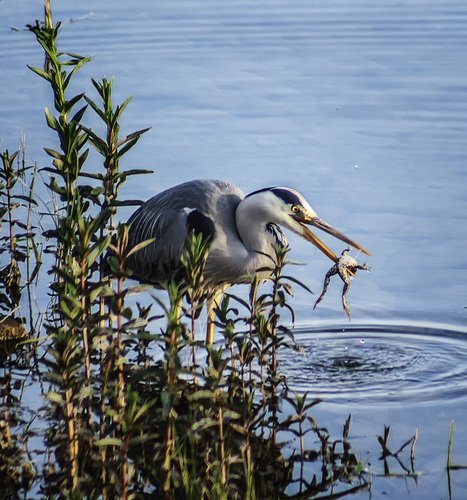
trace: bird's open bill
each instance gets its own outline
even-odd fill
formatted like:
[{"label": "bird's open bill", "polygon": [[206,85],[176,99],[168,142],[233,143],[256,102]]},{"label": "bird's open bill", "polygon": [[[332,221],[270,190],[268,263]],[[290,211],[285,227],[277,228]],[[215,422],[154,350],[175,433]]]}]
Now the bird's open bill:
[{"label": "bird's open bill", "polygon": [[302,233],[303,237],[312,243],[334,262],[337,262],[339,259],[330,248],[322,242],[316,235],[305,226],[303,224],[304,222],[317,228],[322,230],[346,243],[368,255],[372,255],[367,250],[340,232],[318,217],[314,217],[307,221],[302,221]]}]

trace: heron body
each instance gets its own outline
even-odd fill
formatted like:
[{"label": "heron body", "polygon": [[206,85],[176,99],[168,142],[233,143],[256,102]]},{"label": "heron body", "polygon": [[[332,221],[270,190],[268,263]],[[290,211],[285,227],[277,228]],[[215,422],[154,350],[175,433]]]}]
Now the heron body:
[{"label": "heron body", "polygon": [[291,230],[311,242],[336,263],[337,256],[309,230],[307,225],[312,225],[329,233],[366,253],[367,251],[320,219],[303,196],[291,188],[274,187],[258,190],[246,196],[239,188],[230,183],[217,180],[194,180],[170,188],[156,195],[143,204],[129,219],[129,248],[151,238],[155,241],[129,256],[127,264],[131,275],[137,278],[164,288],[171,279],[177,279],[182,270],[181,257],[191,232],[201,233],[208,242],[209,247],[203,275],[206,295],[212,297],[218,292],[233,284],[249,282],[258,270],[270,267],[278,245],[284,246],[288,243],[280,227]]}]

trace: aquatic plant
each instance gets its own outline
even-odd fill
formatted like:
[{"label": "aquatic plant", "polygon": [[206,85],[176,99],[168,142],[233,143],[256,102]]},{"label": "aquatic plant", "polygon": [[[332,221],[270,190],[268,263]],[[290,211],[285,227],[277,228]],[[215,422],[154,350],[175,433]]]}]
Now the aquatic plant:
[{"label": "aquatic plant", "polygon": [[[202,273],[208,247],[201,235],[194,233],[183,255],[184,275],[168,287],[168,303],[154,297],[149,305],[134,304],[135,297],[146,301],[150,287],[127,280],[127,257],[151,241],[129,248],[127,225],[116,223],[118,206],[136,202],[120,200],[120,190],[128,176],[148,172],[141,170],[121,170],[120,161],[148,129],[144,128],[120,137],[120,119],[131,99],[115,106],[112,99],[112,80],[92,80],[98,99],[80,93],[70,95],[71,81],[90,58],[59,50],[60,23],[53,24],[50,2],[46,2],[46,21],[29,27],[45,54],[44,68],[30,68],[50,86],[55,110],[45,110],[46,125],[55,132],[57,146],[44,148],[52,162],[41,170],[48,176],[47,186],[56,201],[43,235],[27,232],[25,238],[7,236],[11,260],[25,242],[31,250],[43,243],[53,260],[48,269],[52,299],[44,327],[46,336],[36,348],[41,357],[39,377],[45,394],[43,416],[47,422],[46,442],[48,459],[34,474],[18,476],[18,470],[27,464],[18,442],[26,431],[15,439],[6,439],[0,465],[12,479],[13,490],[26,494],[32,488],[46,496],[124,498],[147,495],[157,498],[298,498],[317,494],[333,487],[341,496],[367,487],[363,465],[351,450],[349,435],[350,418],[344,426],[342,439],[333,439],[324,427],[320,427],[310,413],[318,401],[308,395],[292,395],[280,370],[278,351],[297,348],[293,334],[283,321],[294,322],[294,311],[287,301],[295,286],[305,286],[286,273],[288,249],[278,249],[268,268],[272,279],[265,285],[253,279],[248,301],[228,293],[216,309],[217,342],[211,346],[197,340],[196,329],[202,302]],[[15,155],[2,154],[6,198],[4,214],[9,218],[9,228],[14,227],[12,195]],[[105,129],[101,135],[85,124],[88,112],[94,111]],[[91,146],[101,157],[102,166],[88,168]],[[7,416],[0,420],[1,429],[9,429]],[[9,287],[6,294],[11,301],[18,299]],[[33,205],[32,188],[26,202]],[[315,435],[313,448],[307,434]]]},{"label": "aquatic plant", "polygon": [[452,491],[452,479],[451,474],[453,471],[466,470],[467,468],[467,464],[453,463],[452,459],[454,440],[454,421],[451,421],[449,430],[449,434],[448,447],[446,468],[447,474],[448,490],[450,499],[453,498]]},{"label": "aquatic plant", "polygon": [[[402,476],[406,477],[411,476],[416,478],[419,474],[415,470],[414,464],[415,456],[415,447],[418,440],[418,429],[416,429],[414,436],[407,440],[394,452],[390,450],[389,446],[390,426],[384,426],[383,436],[378,436],[378,441],[382,449],[380,460],[383,460],[384,468],[384,473],[386,476],[397,475],[398,473],[391,472],[390,469],[388,459],[390,457],[394,458],[402,470]],[[410,466],[405,465],[400,456],[404,449],[406,449],[410,444],[410,457],[409,455]]]},{"label": "aquatic plant", "polygon": [[[22,149],[10,154],[8,150],[0,152],[0,157],[2,164],[0,168],[0,228],[6,227],[5,234],[0,234],[0,255],[8,262],[0,268],[0,310],[3,314],[2,318],[14,318],[20,315],[19,307],[22,293],[34,280],[39,270],[41,263],[40,253],[34,238],[36,229],[33,225],[32,220],[33,207],[37,205],[34,199],[34,188],[36,180],[36,167],[26,165],[24,143]],[[35,267],[30,268],[31,254],[35,254]],[[20,263],[26,263],[26,273],[21,271]],[[33,325],[31,321],[31,330]]]}]

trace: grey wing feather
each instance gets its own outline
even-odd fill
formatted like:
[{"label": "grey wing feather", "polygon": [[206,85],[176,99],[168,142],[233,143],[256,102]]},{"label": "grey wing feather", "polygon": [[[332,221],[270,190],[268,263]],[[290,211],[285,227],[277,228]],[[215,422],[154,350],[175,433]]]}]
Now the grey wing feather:
[{"label": "grey wing feather", "polygon": [[220,199],[234,197],[232,208],[233,213],[243,194],[239,189],[232,185],[221,181],[199,180],[187,182],[169,189],[158,194],[146,202],[130,217],[129,244],[130,248],[139,243],[155,237],[154,242],[131,255],[128,260],[129,273],[142,280],[163,286],[169,280],[175,277],[180,270],[180,260],[188,233],[187,219],[192,211],[196,210],[206,218],[213,219],[213,228],[215,219],[227,215],[217,213]]},{"label": "grey wing feather", "polygon": [[169,278],[170,270],[181,253],[186,236],[186,231],[184,225],[185,214],[181,210],[165,207],[162,200],[153,199],[151,203],[147,202],[127,221],[130,225],[129,238],[129,249],[137,244],[155,237],[155,241],[130,256],[127,263],[130,273],[139,278],[162,285]]}]

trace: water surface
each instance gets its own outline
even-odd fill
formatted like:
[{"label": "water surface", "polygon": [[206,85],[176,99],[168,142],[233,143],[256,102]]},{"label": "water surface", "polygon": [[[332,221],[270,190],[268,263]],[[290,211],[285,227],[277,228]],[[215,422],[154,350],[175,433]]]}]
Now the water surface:
[{"label": "water surface", "polygon": [[[375,436],[388,423],[402,439],[420,427],[419,454],[424,476],[416,484],[384,483],[372,496],[447,497],[446,480],[443,470],[450,419],[458,420],[457,459],[466,462],[466,384],[467,228],[467,118],[467,3],[458,0],[397,2],[293,1],[223,2],[206,1],[156,2],[137,0],[131,3],[85,0],[78,3],[56,2],[54,17],[63,21],[62,48],[95,57],[75,81],[76,90],[93,94],[90,77],[115,76],[116,100],[135,96],[122,124],[125,131],[153,127],[126,161],[127,168],[154,168],[154,176],[131,181],[125,188],[127,198],[146,198],[163,188],[191,178],[216,177],[231,180],[247,191],[276,184],[299,188],[320,215],[372,251],[371,272],[358,275],[349,293],[353,322],[348,324],[340,305],[341,285],[334,281],[324,301],[313,311],[314,298],[298,291],[293,303],[302,330],[296,333],[305,353],[285,366],[292,388],[314,392],[326,401],[316,409],[325,421],[339,427],[347,410],[354,415],[354,433],[369,450],[378,468]],[[41,65],[41,55],[24,25],[42,16],[40,0],[0,1],[0,42],[2,46],[2,81],[0,85],[0,144],[13,150],[24,133],[29,159],[47,165],[42,146],[55,146],[54,138],[43,122],[42,107],[51,105],[46,86],[26,68],[26,64]],[[306,243],[291,236],[292,257],[309,264],[293,272],[317,292],[330,264]],[[457,472],[454,487],[467,487],[466,473]],[[329,242],[337,252],[342,245]],[[89,124],[97,126],[90,113]]]}]

